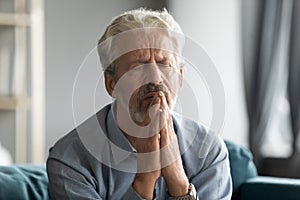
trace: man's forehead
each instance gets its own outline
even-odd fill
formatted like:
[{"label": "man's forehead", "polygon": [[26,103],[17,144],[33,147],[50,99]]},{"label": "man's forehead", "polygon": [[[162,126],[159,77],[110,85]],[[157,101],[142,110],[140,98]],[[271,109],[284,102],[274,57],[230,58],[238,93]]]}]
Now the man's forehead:
[{"label": "man's forehead", "polygon": [[126,52],[133,51],[139,49],[162,49],[172,51],[176,50],[175,49],[175,44],[171,37],[165,32],[161,31],[154,31],[156,30],[150,31],[141,30],[139,31],[130,31],[123,34],[121,34],[114,38],[112,45],[113,48],[119,49],[119,51],[124,51],[125,49],[129,50]]},{"label": "man's forehead", "polygon": [[150,56],[148,55],[153,54],[157,56],[170,57],[172,55],[174,55],[173,52],[168,51],[168,50],[152,48],[148,48],[146,49],[140,49],[134,50],[125,54],[124,55],[124,56],[128,56],[133,57],[139,59],[137,58],[142,58],[146,56]]}]

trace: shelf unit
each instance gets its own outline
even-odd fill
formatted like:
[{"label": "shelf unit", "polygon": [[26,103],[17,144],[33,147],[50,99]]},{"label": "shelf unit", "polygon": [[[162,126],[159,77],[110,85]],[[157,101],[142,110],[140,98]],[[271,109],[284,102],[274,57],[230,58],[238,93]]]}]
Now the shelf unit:
[{"label": "shelf unit", "polygon": [[30,16],[27,14],[22,14],[4,13],[0,13],[0,25],[13,26],[30,26]]},{"label": "shelf unit", "polygon": [[[45,64],[45,52],[44,4],[44,0],[14,0],[14,12],[10,13],[0,12],[0,27],[14,27],[14,62],[13,66],[14,70],[12,85],[12,94],[5,96],[0,96],[0,110],[7,110],[15,112],[15,117],[14,121],[15,127],[15,139],[14,146],[15,152],[14,159],[15,163],[45,163],[45,157],[44,149],[45,140],[45,94],[45,82],[44,78]],[[28,84],[32,90],[29,96],[27,89]],[[27,59],[30,59],[30,66],[27,66]],[[26,10],[26,6],[29,6],[29,11]],[[30,48],[28,51],[28,44],[30,44]],[[30,148],[27,144],[31,144]]]},{"label": "shelf unit", "polygon": [[29,108],[30,104],[30,102],[28,98],[24,97],[0,97],[0,109],[3,110],[14,110],[20,107],[24,108],[25,109]]}]

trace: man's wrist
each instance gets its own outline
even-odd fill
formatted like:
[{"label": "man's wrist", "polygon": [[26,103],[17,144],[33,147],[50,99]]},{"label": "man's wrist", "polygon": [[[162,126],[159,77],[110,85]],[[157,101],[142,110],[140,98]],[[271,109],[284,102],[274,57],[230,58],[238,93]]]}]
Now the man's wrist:
[{"label": "man's wrist", "polygon": [[170,196],[170,198],[168,199],[173,200],[196,200],[197,198],[197,193],[193,184],[191,182],[189,185],[187,194],[180,196]]},{"label": "man's wrist", "polygon": [[183,170],[182,171],[180,170],[179,172],[174,170],[173,171],[169,170],[171,169],[170,165],[169,167],[165,168],[163,172],[164,172],[164,179],[165,179],[168,190],[168,193],[172,196],[182,196],[187,194],[188,192],[189,185],[189,181],[185,174]]},{"label": "man's wrist", "polygon": [[173,183],[171,187],[169,183],[168,191],[169,195],[173,197],[183,196],[187,194],[188,194],[189,188],[189,183],[187,180],[185,183],[185,181],[180,184],[178,184],[178,181],[176,185]]},{"label": "man's wrist", "polygon": [[144,199],[154,199],[155,195],[154,196],[155,190],[155,182],[153,183],[151,183],[151,181],[146,182],[142,181],[139,179],[135,179],[132,185],[133,189]]}]

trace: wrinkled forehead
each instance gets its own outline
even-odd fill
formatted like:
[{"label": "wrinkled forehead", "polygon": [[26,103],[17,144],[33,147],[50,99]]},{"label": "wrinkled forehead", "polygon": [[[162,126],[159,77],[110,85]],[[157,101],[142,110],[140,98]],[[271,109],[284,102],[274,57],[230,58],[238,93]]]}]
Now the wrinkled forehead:
[{"label": "wrinkled forehead", "polygon": [[112,46],[117,50],[121,52],[132,51],[139,49],[159,49],[174,52],[176,51],[176,47],[175,45],[174,38],[165,31],[167,30],[163,30],[141,29],[137,29],[139,30],[130,31],[126,32],[115,37],[113,41],[112,42]]},{"label": "wrinkled forehead", "polygon": [[146,49],[140,49],[134,50],[130,52],[124,54],[117,59],[117,60],[121,59],[123,60],[125,59],[130,61],[131,60],[146,61],[143,59],[149,59],[152,54],[157,58],[161,60],[164,59],[174,59],[175,57],[175,55],[171,52],[166,50],[160,49],[155,49],[150,48]]},{"label": "wrinkled forehead", "polygon": [[170,31],[166,29],[160,28],[139,28],[137,29],[133,29],[126,31],[120,33],[114,36],[109,38],[100,44],[99,48],[106,51],[108,55],[107,55],[109,60],[105,61],[111,63],[116,59],[125,54],[129,52],[132,52],[139,49],[158,49],[173,53],[174,54],[180,54],[184,41],[184,39],[181,33]]}]

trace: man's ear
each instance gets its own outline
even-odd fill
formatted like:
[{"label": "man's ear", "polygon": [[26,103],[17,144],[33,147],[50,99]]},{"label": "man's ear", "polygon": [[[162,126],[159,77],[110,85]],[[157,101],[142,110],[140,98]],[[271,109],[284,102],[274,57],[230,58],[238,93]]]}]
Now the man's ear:
[{"label": "man's ear", "polygon": [[116,82],[114,78],[113,79],[112,75],[106,72],[104,72],[105,82],[105,86],[107,91],[111,97],[116,98],[113,95],[114,88],[116,84]]},{"label": "man's ear", "polygon": [[179,73],[179,83],[181,89],[183,86],[183,72],[182,68],[180,68]]}]

